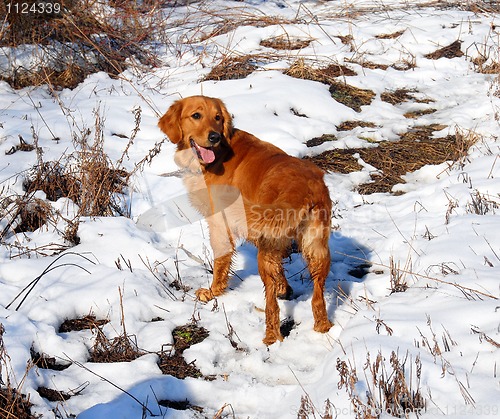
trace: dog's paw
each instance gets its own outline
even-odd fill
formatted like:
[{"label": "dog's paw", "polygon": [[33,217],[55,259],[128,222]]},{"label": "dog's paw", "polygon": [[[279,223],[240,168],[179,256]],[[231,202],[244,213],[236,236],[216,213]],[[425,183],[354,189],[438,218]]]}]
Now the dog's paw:
[{"label": "dog's paw", "polygon": [[283,341],[283,337],[280,332],[276,333],[277,332],[266,332],[266,335],[264,339],[263,338],[263,343],[268,346],[272,345],[273,344],[277,341]]},{"label": "dog's paw", "polygon": [[210,289],[200,288],[195,292],[197,299],[203,302],[207,302],[213,299],[215,297]]},{"label": "dog's paw", "polygon": [[324,320],[323,320],[315,322],[314,329],[317,332],[324,333],[328,332],[333,325],[334,324],[327,319],[326,319]]}]

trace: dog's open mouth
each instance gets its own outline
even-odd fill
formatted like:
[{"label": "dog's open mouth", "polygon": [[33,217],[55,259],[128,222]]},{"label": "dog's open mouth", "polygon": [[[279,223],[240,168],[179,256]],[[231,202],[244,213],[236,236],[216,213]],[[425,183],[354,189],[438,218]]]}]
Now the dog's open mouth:
[{"label": "dog's open mouth", "polygon": [[202,160],[205,164],[209,164],[215,161],[215,154],[212,147],[208,148],[203,147],[198,145],[192,138],[190,141],[191,146],[195,153],[201,161]]}]

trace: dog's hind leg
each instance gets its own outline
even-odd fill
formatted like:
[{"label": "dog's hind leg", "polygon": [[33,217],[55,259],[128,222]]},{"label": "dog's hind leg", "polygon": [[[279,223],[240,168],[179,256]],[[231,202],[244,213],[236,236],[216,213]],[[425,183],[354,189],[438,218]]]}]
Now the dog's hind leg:
[{"label": "dog's hind leg", "polygon": [[277,286],[283,286],[283,279],[286,283],[283,273],[282,260],[282,253],[272,249],[259,247],[258,256],[257,255],[259,273],[264,284],[265,292],[265,307],[266,329],[265,337],[263,341],[266,345],[270,345],[278,340],[281,341],[283,340],[280,330],[279,309],[277,298]]},{"label": "dog's hind leg", "polygon": [[330,231],[330,227],[318,219],[312,219],[303,234],[301,240],[302,254],[307,263],[313,283],[312,310],[314,318],[314,330],[323,333],[327,332],[333,325],[328,318],[324,296],[325,281],[330,269],[330,251],[328,245],[328,240]]}]

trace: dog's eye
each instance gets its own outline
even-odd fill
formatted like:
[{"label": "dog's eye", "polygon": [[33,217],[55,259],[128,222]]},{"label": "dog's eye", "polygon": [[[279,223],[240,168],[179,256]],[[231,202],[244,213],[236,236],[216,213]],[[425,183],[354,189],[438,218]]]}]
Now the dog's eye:
[{"label": "dog's eye", "polygon": [[200,119],[201,119],[201,114],[197,112],[193,114],[192,113],[192,118],[197,120]]},{"label": "dog's eye", "polygon": [[220,115],[216,115],[215,118],[216,121],[220,121],[221,120],[221,116]]}]

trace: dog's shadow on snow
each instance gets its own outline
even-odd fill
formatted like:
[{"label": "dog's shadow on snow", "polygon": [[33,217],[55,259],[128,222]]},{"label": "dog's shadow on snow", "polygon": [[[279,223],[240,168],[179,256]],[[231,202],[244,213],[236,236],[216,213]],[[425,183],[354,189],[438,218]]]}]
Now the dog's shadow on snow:
[{"label": "dog's shadow on snow", "polygon": [[[329,243],[331,258],[330,272],[327,278],[325,288],[328,315],[332,320],[335,310],[347,300],[354,283],[360,283],[370,271],[371,267],[370,259],[371,251],[365,246],[352,238],[343,235],[338,231],[334,231],[330,236]],[[286,318],[284,322],[293,325],[293,312],[297,302],[302,301],[308,301],[312,298],[313,284],[307,266],[300,253],[295,252],[283,260],[283,264],[286,277],[294,292],[292,298],[285,306],[285,310],[281,316]],[[243,267],[235,272],[228,288],[237,290],[246,278],[258,274],[257,257],[257,249],[251,244],[246,242],[238,248],[238,256],[243,262]]]}]

